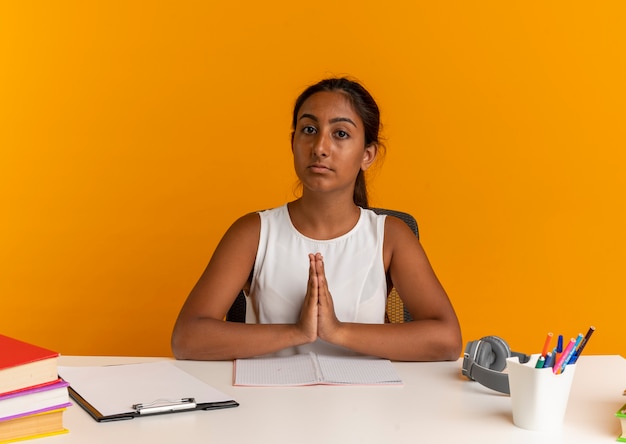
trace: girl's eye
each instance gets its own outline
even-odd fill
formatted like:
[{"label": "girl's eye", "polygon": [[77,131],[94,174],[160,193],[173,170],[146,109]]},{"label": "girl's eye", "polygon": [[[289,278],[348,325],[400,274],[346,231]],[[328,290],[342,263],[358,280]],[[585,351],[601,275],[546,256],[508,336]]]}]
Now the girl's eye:
[{"label": "girl's eye", "polygon": [[303,126],[302,132],[305,134],[315,134],[316,132],[316,128],[312,126],[305,126],[304,128]]},{"label": "girl's eye", "polygon": [[337,137],[341,139],[345,139],[349,137],[349,135],[346,131],[340,130],[339,129],[336,133]]}]

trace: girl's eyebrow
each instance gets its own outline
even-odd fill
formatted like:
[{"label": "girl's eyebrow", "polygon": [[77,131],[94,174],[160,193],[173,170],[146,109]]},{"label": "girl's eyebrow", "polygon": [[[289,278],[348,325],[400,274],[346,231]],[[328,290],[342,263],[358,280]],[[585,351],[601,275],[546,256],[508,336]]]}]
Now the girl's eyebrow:
[{"label": "girl's eyebrow", "polygon": [[[356,123],[352,120],[346,117],[335,117],[337,118],[330,119],[329,123],[346,122],[352,124],[355,128],[357,127]],[[308,114],[304,113],[300,118],[300,120],[307,118],[312,120],[316,122],[318,122],[318,118],[312,114]]]}]

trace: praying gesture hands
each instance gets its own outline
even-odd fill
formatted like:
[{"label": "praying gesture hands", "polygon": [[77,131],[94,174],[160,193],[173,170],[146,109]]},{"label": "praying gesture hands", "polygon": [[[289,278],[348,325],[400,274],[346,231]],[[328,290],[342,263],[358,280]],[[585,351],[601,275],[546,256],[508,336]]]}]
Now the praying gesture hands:
[{"label": "praying gesture hands", "polygon": [[314,254],[309,254],[309,275],[307,287],[307,293],[304,300],[302,308],[299,322],[301,330],[310,342],[315,341],[318,337],[332,343],[332,338],[338,331],[341,325],[336,316],[334,309],[333,300],[329,290],[325,274],[323,256],[319,253]]}]

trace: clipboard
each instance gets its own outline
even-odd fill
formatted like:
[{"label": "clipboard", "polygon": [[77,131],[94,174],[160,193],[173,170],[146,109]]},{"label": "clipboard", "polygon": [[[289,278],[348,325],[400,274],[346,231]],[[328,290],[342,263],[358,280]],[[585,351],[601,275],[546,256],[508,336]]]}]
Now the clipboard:
[{"label": "clipboard", "polygon": [[68,390],[71,398],[97,421],[102,422],[123,420],[146,416],[201,410],[210,410],[237,407],[238,403],[230,397],[179,368],[172,361],[156,361],[158,362],[107,366],[77,367],[58,367],[59,376],[70,384]]}]

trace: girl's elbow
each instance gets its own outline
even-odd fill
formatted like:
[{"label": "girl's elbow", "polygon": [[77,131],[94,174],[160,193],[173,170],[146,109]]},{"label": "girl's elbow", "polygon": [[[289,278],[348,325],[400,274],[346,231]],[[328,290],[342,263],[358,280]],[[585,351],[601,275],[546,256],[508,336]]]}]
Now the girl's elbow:
[{"label": "girl's elbow", "polygon": [[455,361],[461,356],[462,350],[463,345],[461,332],[458,326],[455,328],[451,329],[444,343],[442,352],[443,360],[450,361]]},{"label": "girl's elbow", "polygon": [[172,352],[175,359],[180,360],[184,360],[193,359],[193,356],[191,348],[191,343],[188,336],[179,328],[175,328],[172,334],[170,343]]},{"label": "girl's elbow", "polygon": [[183,343],[177,335],[173,333],[171,340],[171,348],[174,358],[178,360],[186,359],[186,351]]}]

